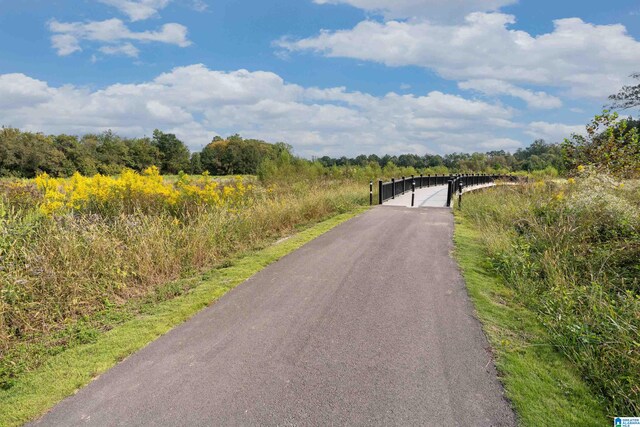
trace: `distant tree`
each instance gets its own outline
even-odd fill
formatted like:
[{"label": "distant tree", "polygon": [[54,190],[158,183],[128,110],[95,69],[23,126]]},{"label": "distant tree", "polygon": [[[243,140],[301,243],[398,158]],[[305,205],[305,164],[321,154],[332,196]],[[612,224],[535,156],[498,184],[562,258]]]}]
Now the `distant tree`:
[{"label": "distant tree", "polygon": [[80,141],[95,160],[97,171],[102,174],[109,175],[114,175],[119,173],[130,163],[129,154],[129,149],[122,138],[109,130],[100,134],[88,134],[83,136]]},{"label": "distant tree", "polygon": [[359,155],[350,163],[354,163],[352,164],[360,166],[364,166],[368,163],[368,159],[366,155],[362,154],[360,155]]},{"label": "distant tree", "polygon": [[12,128],[1,128],[0,133],[0,173],[5,176],[31,178],[42,172],[55,176],[64,175],[65,169],[65,155],[55,145],[53,139],[40,133],[21,132],[20,130]]},{"label": "distant tree", "polygon": [[367,157],[367,158],[369,162],[374,162],[381,166],[382,166],[381,162],[381,158],[378,156],[374,154],[372,154]]},{"label": "distant tree", "polygon": [[129,151],[129,154],[127,167],[141,172],[151,166],[156,166],[161,167],[162,163],[160,149],[155,145],[152,142],[149,138],[137,138],[133,139],[128,139],[124,141],[127,146]]},{"label": "distant tree", "polygon": [[316,160],[320,163],[325,167],[330,167],[334,165],[335,165],[335,160],[328,156],[323,156],[319,158]]},{"label": "distant tree", "polygon": [[550,166],[555,168],[559,171],[564,171],[566,168],[562,151],[561,145],[557,144],[551,144],[542,139],[537,139],[531,145],[523,149],[518,149],[514,155],[519,164],[517,168],[528,171],[543,170]]},{"label": "distant tree", "polygon": [[[626,85],[616,94],[610,95],[609,98],[612,102],[609,107],[613,109],[628,109],[640,106],[640,84],[635,85]],[[640,73],[634,73],[629,77],[640,80]]]},{"label": "distant tree", "polygon": [[52,137],[54,144],[59,151],[63,153],[64,157],[62,171],[65,176],[69,176],[77,171],[83,175],[88,176],[94,175],[98,172],[96,160],[89,149],[79,141],[78,137],[63,134]]},{"label": "distant tree", "polygon": [[202,150],[200,158],[202,168],[214,175],[247,174],[256,174],[259,166],[265,159],[273,159],[281,155],[290,156],[291,147],[284,143],[270,144],[260,140],[252,139],[245,140],[237,134],[229,137],[225,140],[216,138]]},{"label": "distant tree", "polygon": [[414,154],[403,154],[398,157],[397,165],[403,167],[424,167],[424,163],[420,157]]},{"label": "distant tree", "polygon": [[161,173],[166,174],[176,174],[182,171],[186,171],[190,169],[190,153],[186,145],[173,134],[164,133],[156,129],[153,133],[153,145],[157,147],[160,153],[161,163]]},{"label": "distant tree", "polygon": [[424,156],[425,162],[425,166],[428,167],[434,167],[443,166],[444,164],[444,159],[439,155],[430,155],[428,154]]},{"label": "distant tree", "polygon": [[449,169],[453,171],[460,171],[460,163],[463,161],[469,160],[471,156],[469,153],[459,153],[455,152],[450,154],[446,154],[443,158],[443,164]]},{"label": "distant tree", "polygon": [[201,157],[201,153],[195,152],[191,154],[190,165],[191,163],[190,173],[196,175],[202,174],[204,170],[202,166]]}]

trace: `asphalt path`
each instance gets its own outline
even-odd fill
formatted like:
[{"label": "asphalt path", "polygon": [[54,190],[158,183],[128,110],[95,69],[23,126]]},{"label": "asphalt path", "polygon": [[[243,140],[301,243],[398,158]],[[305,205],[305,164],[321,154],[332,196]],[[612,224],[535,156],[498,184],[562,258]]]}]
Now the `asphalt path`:
[{"label": "asphalt path", "polygon": [[127,359],[60,404],[34,424],[50,426],[94,425],[98,426],[343,425],[508,426],[515,425],[515,417],[497,379],[489,346],[481,329],[455,261],[451,258],[453,221],[450,209],[417,208],[378,207],[341,225],[271,265],[224,296],[220,300]]}]

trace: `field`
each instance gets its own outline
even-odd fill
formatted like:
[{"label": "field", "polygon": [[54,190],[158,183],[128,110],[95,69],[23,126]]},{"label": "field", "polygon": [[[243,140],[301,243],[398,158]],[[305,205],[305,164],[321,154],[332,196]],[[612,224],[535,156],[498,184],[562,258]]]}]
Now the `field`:
[{"label": "field", "polygon": [[[489,268],[506,286],[507,294],[492,295],[493,304],[498,304],[511,311],[514,305],[533,314],[533,324],[540,324],[542,329],[530,328],[510,337],[501,332],[501,326],[488,334],[503,337],[494,343],[507,360],[515,355],[529,353],[528,346],[549,346],[564,356],[607,410],[607,416],[632,415],[640,412],[640,222],[640,183],[636,181],[617,181],[605,175],[582,168],[580,175],[565,182],[541,181],[526,186],[504,187],[467,196],[458,215],[461,222],[460,228],[473,233],[484,258],[489,258]],[[514,312],[511,323],[515,320],[527,318]],[[530,391],[534,383],[520,384]],[[459,237],[467,245],[474,239]],[[518,380],[507,375],[507,383]]]},{"label": "field", "polygon": [[[16,424],[31,418],[121,359],[196,312],[260,268],[302,243],[273,244],[304,228],[340,214],[341,221],[368,204],[369,169],[322,169],[310,164],[304,171],[279,166],[258,176],[211,177],[206,174],[161,176],[154,167],[140,173],[127,170],[116,176],[53,178],[43,174],[32,180],[0,179],[0,407],[7,415],[0,423]],[[576,177],[561,180],[552,174],[539,173],[533,184],[495,188],[465,196],[462,210],[456,209],[456,251],[471,294],[498,359],[506,389],[524,425],[600,425],[607,416],[637,413],[640,409],[640,303],[638,278],[640,271],[640,181],[619,181],[584,167]]]},{"label": "field", "polygon": [[3,180],[0,185],[0,279],[3,288],[0,297],[0,388],[10,391],[20,378],[41,366],[51,358],[73,347],[95,341],[106,331],[136,316],[143,308],[187,293],[195,284],[186,279],[213,268],[224,266],[240,254],[265,247],[305,226],[338,214],[348,212],[368,203],[368,195],[363,184],[347,180],[305,179],[289,184],[282,182],[259,183],[254,177],[237,177],[221,180],[204,175],[195,177],[184,175],[164,179],[154,167],[140,174],[128,170],[117,176],[74,177],[56,180],[43,174],[34,180]]}]

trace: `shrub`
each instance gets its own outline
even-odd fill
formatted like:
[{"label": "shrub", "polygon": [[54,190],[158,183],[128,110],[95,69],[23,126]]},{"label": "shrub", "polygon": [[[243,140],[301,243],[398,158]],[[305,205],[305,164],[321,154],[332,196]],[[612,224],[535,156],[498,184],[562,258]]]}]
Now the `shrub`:
[{"label": "shrub", "polygon": [[497,189],[467,196],[463,214],[476,223],[482,234],[494,267],[515,291],[521,301],[537,312],[552,337],[552,343],[578,367],[589,384],[608,401],[611,414],[640,413],[640,260],[640,210],[637,181],[621,182],[588,168],[582,168],[579,176],[563,185],[552,182],[538,182],[521,187]]}]

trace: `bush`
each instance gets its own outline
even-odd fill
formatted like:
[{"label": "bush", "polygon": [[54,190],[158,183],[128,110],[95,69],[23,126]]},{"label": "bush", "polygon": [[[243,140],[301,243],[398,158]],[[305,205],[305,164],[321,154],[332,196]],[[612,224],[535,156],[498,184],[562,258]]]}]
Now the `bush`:
[{"label": "bush", "polygon": [[539,182],[521,187],[497,189],[467,196],[463,214],[474,222],[481,231],[495,269],[515,291],[521,301],[537,312],[553,339],[552,343],[574,363],[594,390],[607,399],[611,415],[640,413],[640,282],[640,208],[637,181],[621,182],[587,168],[581,168],[579,176],[563,185],[552,182]]},{"label": "bush", "polygon": [[600,115],[596,116],[586,128],[586,136],[573,134],[570,139],[566,139],[562,147],[569,167],[575,172],[579,166],[589,165],[603,173],[612,175],[619,178],[640,178],[640,136],[638,124],[630,119],[620,119],[617,113],[611,113],[606,110]]}]

